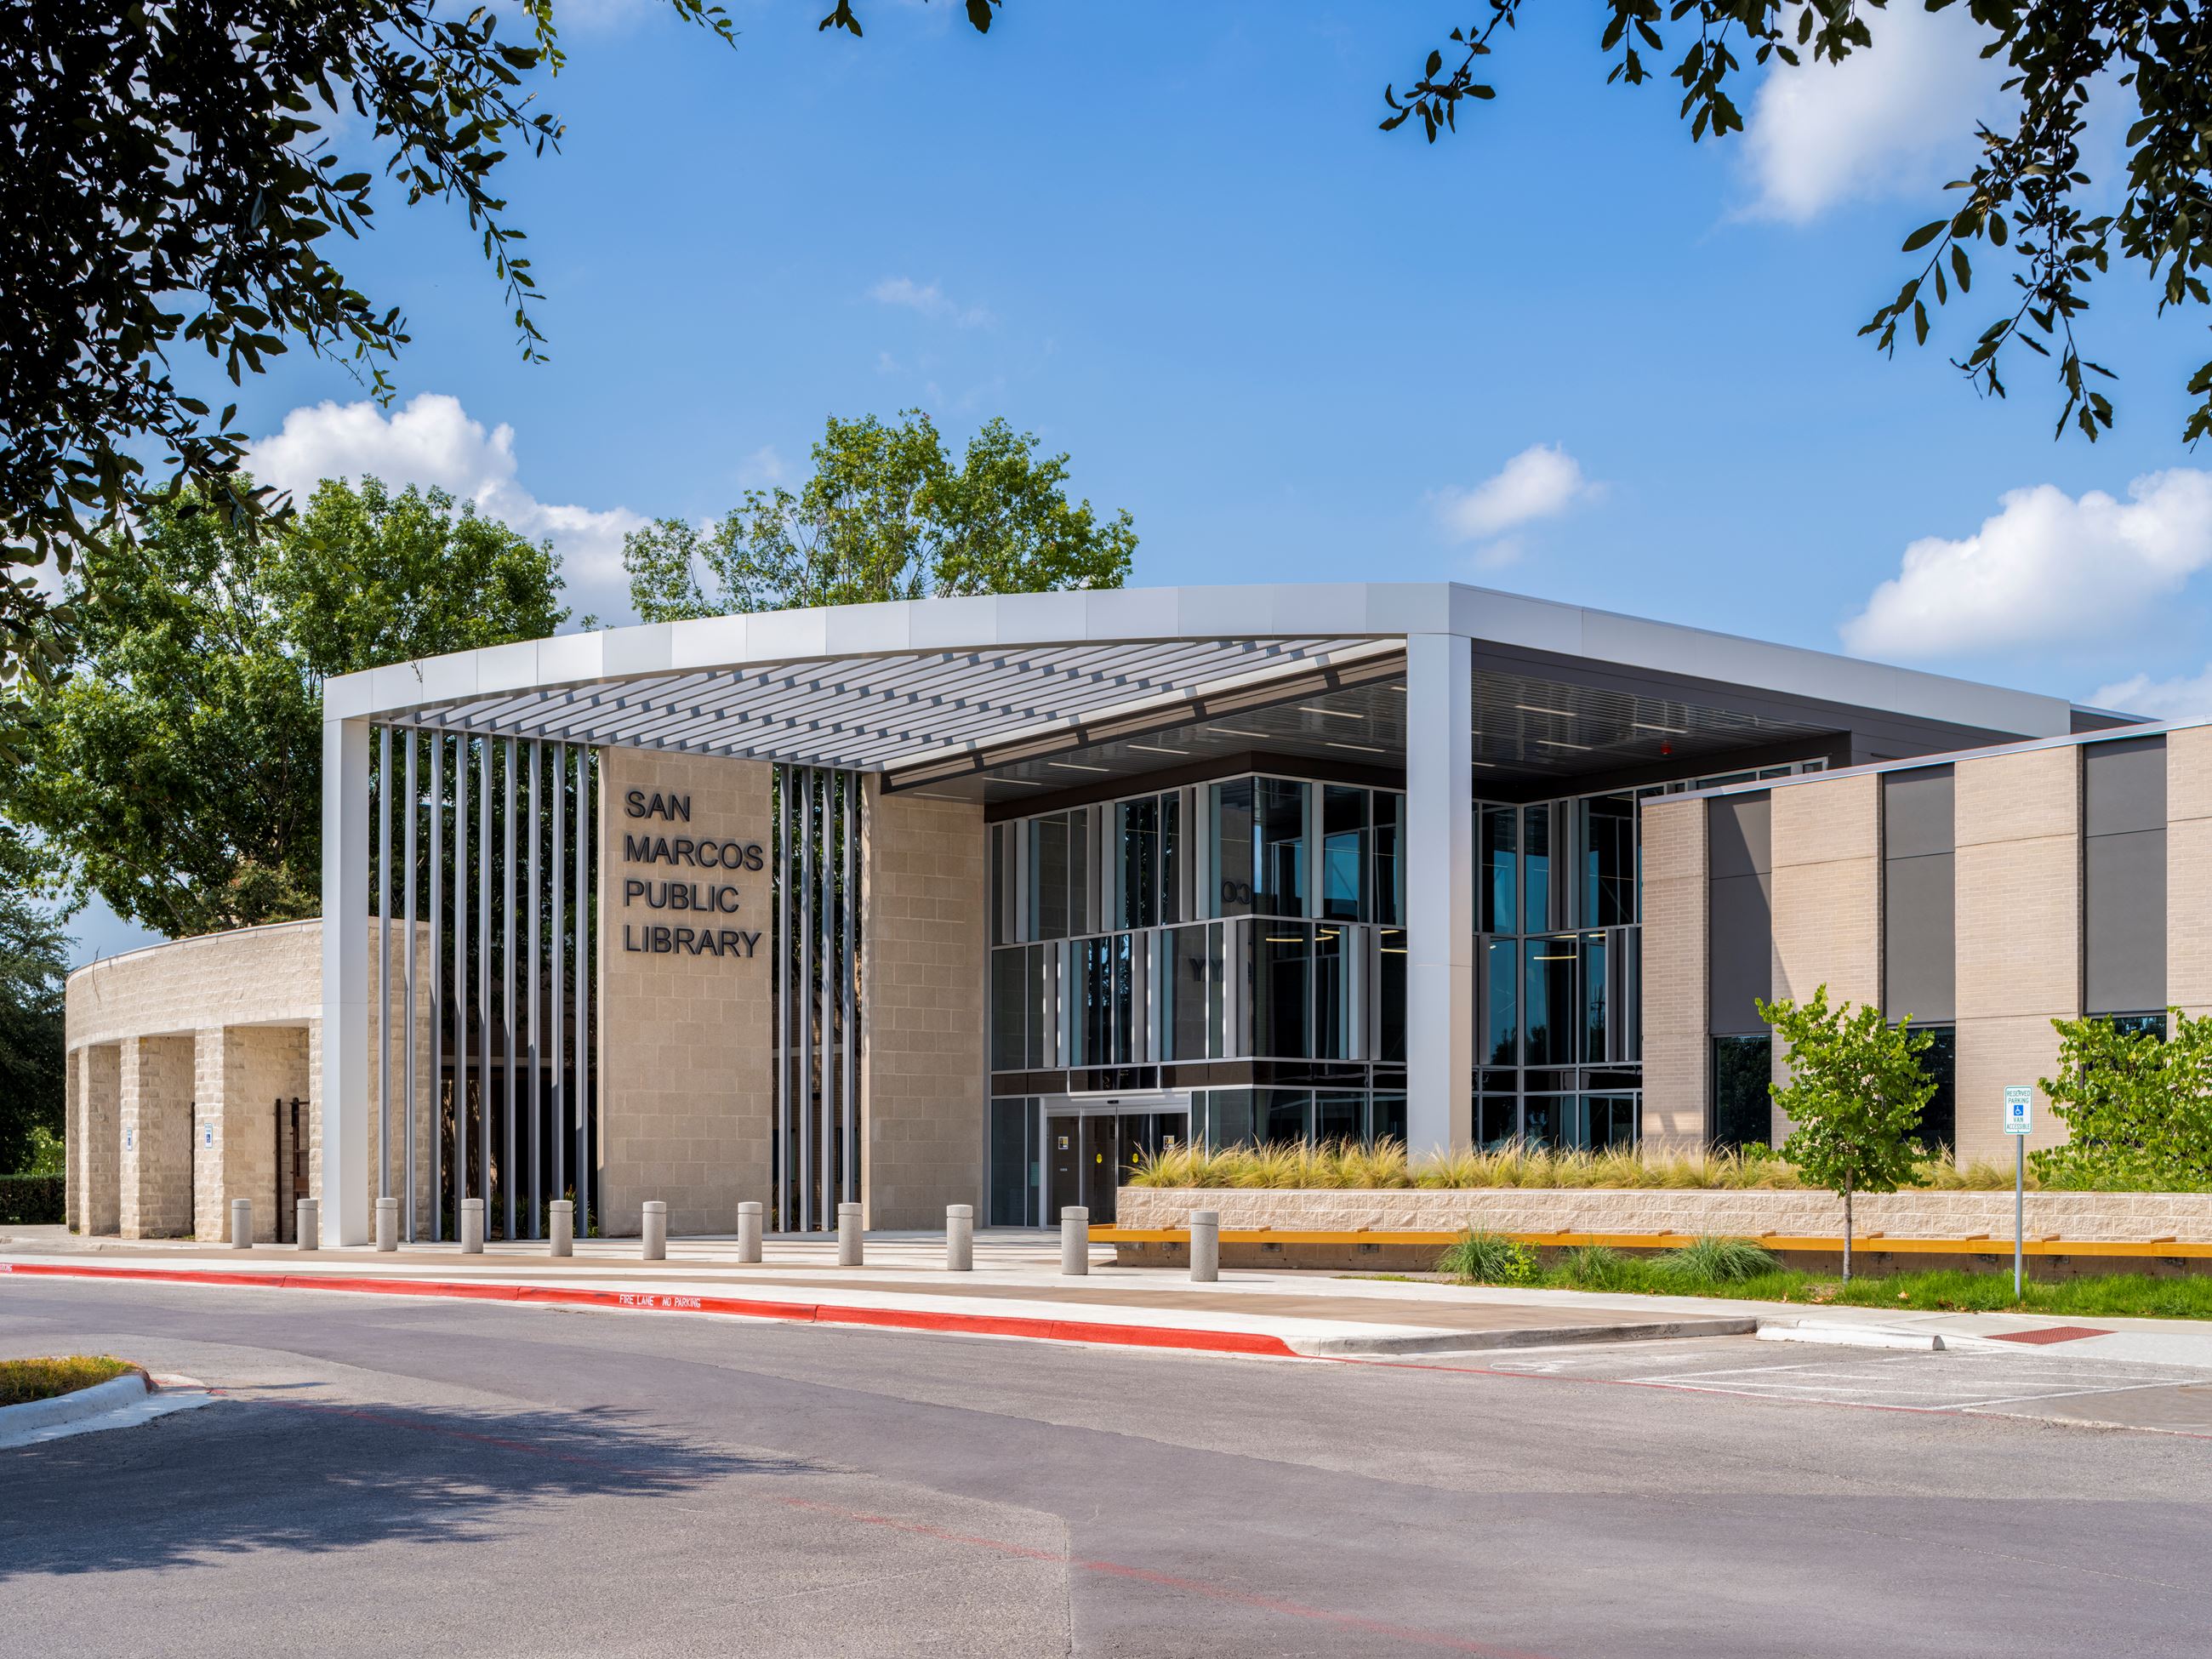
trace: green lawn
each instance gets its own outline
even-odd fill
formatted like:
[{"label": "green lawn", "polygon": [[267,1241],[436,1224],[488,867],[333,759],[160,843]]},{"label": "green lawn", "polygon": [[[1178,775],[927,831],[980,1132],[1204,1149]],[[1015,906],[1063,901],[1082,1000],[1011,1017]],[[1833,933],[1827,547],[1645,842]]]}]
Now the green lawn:
[{"label": "green lawn", "polygon": [[137,1369],[130,1363],[108,1356],[68,1356],[0,1360],[0,1407],[17,1405],[70,1393],[98,1384]]},{"label": "green lawn", "polygon": [[1707,1296],[1815,1305],[1835,1304],[1917,1310],[1991,1310],[2092,1317],[2135,1316],[2212,1319],[2212,1276],[2158,1277],[2127,1273],[2027,1282],[2024,1297],[2014,1299],[2011,1271],[1929,1270],[1856,1277],[1846,1286],[1837,1276],[1787,1268],[1750,1240],[1704,1240],[1683,1250],[1635,1256],[1595,1245],[1568,1252],[1551,1267],[1540,1267],[1533,1249],[1478,1233],[1455,1243],[1438,1261],[1438,1271],[1464,1284],[1505,1284],[1612,1293]]}]

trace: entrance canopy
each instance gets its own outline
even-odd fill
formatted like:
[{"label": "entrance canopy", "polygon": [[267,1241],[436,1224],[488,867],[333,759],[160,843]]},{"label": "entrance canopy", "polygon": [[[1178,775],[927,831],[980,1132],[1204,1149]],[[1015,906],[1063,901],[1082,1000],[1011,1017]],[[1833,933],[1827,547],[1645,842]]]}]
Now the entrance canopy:
[{"label": "entrance canopy", "polygon": [[325,717],[431,730],[858,769],[884,775],[885,786],[1000,802],[1105,778],[1169,771],[1249,752],[1394,769],[1405,765],[1405,650],[1413,635],[1455,635],[1472,641],[1473,767],[1502,788],[1543,787],[1706,757],[1819,754],[1842,763],[2069,732],[2073,711],[2064,700],[1454,584],[1350,584],[1140,589],[958,598],[773,612],[606,629],[397,665],[330,681]]}]

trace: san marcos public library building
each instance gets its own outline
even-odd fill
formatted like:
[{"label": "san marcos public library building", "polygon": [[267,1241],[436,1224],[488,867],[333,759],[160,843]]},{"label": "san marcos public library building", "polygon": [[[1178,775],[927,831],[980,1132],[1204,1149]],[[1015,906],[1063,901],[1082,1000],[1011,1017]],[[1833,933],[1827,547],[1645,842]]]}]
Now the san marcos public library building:
[{"label": "san marcos public library building", "polygon": [[231,1198],[251,1197],[260,1236],[287,1237],[293,1199],[319,1197],[327,1240],[365,1243],[378,1195],[398,1199],[404,1237],[451,1239],[460,1197],[483,1197],[494,1237],[541,1237],[549,1200],[571,1194],[610,1233],[635,1232],[643,1200],[665,1199],[676,1232],[730,1232],[739,1200],[765,1200],[777,1230],[822,1230],[854,1199],[872,1228],[932,1227],[956,1201],[995,1224],[1048,1224],[1074,1202],[1108,1219],[1118,1174],[1164,1144],[1397,1136],[1419,1149],[1516,1137],[1573,1146],[1765,1139],[1776,1055],[1752,1005],[1819,986],[1937,1030],[1936,1129],[1969,1156],[1994,1146],[2002,1087],[2051,1069],[2051,1017],[2212,1006],[2212,727],[2150,726],[2057,699],[1452,584],[1376,584],[1062,592],[755,614],[568,635],[377,669],[325,686],[324,920],[164,944],[87,967],[70,980],[69,1214],[80,1231],[221,1237]]}]

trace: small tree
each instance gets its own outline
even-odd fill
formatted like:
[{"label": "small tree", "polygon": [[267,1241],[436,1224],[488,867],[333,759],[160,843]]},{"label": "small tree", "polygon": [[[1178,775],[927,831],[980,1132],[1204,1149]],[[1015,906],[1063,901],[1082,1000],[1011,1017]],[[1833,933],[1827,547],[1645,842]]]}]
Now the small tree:
[{"label": "small tree", "polygon": [[1850,1279],[1855,1193],[1893,1191],[1912,1179],[1917,1154],[1913,1138],[1935,1085],[1918,1058],[1931,1039],[1909,1030],[1909,1019],[1892,1027],[1877,1007],[1842,1005],[1831,1010],[1825,983],[1807,1003],[1759,1001],[1759,1013],[1790,1046],[1790,1082],[1770,1088],[1778,1104],[1796,1127],[1782,1151],[1811,1180],[1839,1194],[1844,1206],[1843,1279]]},{"label": "small tree", "polygon": [[2123,1030],[2105,1018],[2053,1021],[2062,1040],[2057,1077],[2040,1080],[2056,1116],[2069,1126],[2068,1142],[2029,1155],[2038,1177],[2056,1185],[2112,1189],[2212,1188],[2212,1016],[2193,1018],[2176,1008],[2169,1010],[2170,1036],[2163,1040],[2155,1030]]}]

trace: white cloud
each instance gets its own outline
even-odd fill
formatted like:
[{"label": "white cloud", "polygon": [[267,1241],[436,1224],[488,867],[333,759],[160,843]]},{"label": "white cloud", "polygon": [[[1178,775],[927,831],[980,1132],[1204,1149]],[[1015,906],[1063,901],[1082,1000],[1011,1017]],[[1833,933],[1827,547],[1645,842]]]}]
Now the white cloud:
[{"label": "white cloud", "polygon": [[1973,155],[1975,121],[1991,112],[1999,100],[2002,67],[1977,56],[1987,35],[1961,6],[1935,13],[1900,3],[1878,10],[1859,9],[1873,37],[1873,50],[1856,50],[1840,64],[1811,59],[1809,44],[1799,67],[1776,63],[1755,95],[1745,131],[1746,157],[1756,195],[1745,215],[1802,223],[1843,200],[1887,196],[1942,184],[1942,164]]},{"label": "white cloud", "polygon": [[541,501],[520,483],[513,428],[502,423],[489,432],[453,396],[423,392],[389,415],[373,402],[325,403],[291,410],[278,433],[252,442],[247,465],[258,481],[289,491],[301,506],[323,478],[374,476],[398,489],[410,484],[441,488],[531,538],[549,538],[560,555],[572,602],[579,611],[627,613],[626,592],[620,559],[623,535],[645,521],[625,508],[600,509]]},{"label": "white cloud", "polygon": [[1962,538],[1923,538],[1906,548],[1899,575],[1876,587],[1864,611],[1840,629],[1848,648],[1863,654],[1911,658],[1983,653],[2000,647],[2106,638],[2136,619],[2212,561],[2212,474],[2191,468],[2142,475],[2129,485],[2126,502],[2094,489],[2075,499],[2049,483],[2008,492],[1974,534]]},{"label": "white cloud", "polygon": [[[1563,514],[1578,501],[1595,496],[1600,487],[1587,480],[1578,462],[1559,447],[1536,444],[1513,456],[1498,473],[1470,489],[1449,487],[1431,497],[1439,524],[1451,539],[1462,542],[1494,538],[1517,526]],[[1497,541],[1478,552],[1476,562],[1491,567],[1512,562],[1522,551],[1517,540]]]},{"label": "white cloud", "polygon": [[2090,706],[2140,714],[2156,720],[2184,720],[2212,717],[2212,665],[2199,675],[2154,681],[2148,674],[2138,674],[2123,681],[2099,688],[2088,700]]},{"label": "white cloud", "polygon": [[774,445],[763,446],[747,456],[738,465],[736,474],[738,484],[744,489],[769,489],[787,483],[793,476],[792,467]]},{"label": "white cloud", "polygon": [[959,307],[945,295],[938,283],[918,284],[910,278],[903,276],[879,280],[869,291],[869,297],[884,305],[913,310],[932,319],[950,321],[960,327],[969,328],[988,325],[992,319],[990,312],[981,307]]}]

